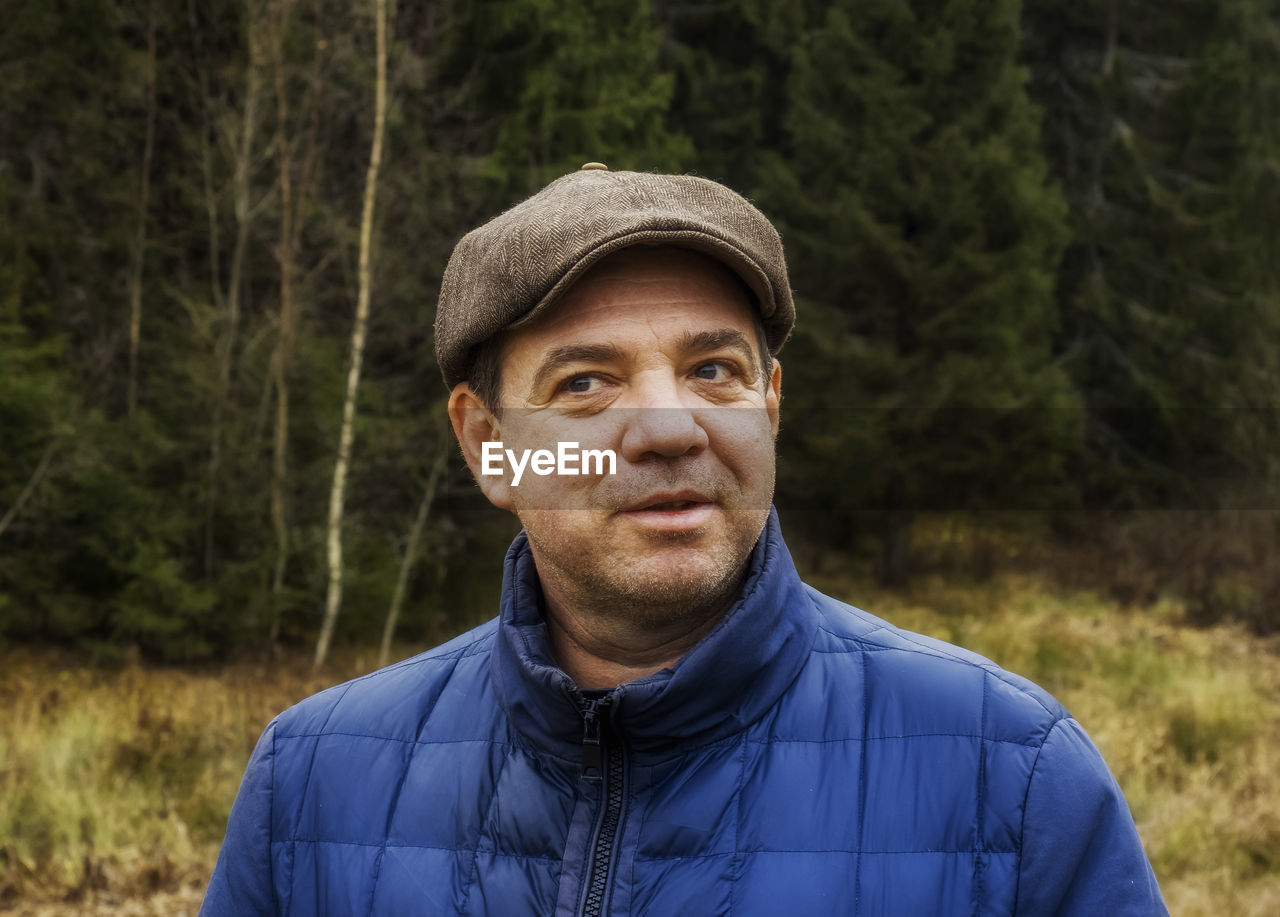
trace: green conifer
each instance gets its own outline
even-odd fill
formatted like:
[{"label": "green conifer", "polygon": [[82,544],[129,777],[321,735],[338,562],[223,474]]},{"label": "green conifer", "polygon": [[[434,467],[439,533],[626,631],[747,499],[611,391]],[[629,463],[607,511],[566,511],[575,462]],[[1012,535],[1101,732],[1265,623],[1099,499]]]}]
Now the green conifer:
[{"label": "green conifer", "polygon": [[812,494],[834,502],[847,514],[876,510],[885,535],[884,575],[899,582],[906,575],[906,526],[912,509],[1017,508],[1044,504],[1074,435],[1071,393],[1049,350],[1057,319],[1051,285],[1064,234],[1065,209],[1038,150],[1038,116],[1025,91],[1026,73],[1018,63],[1019,3],[970,0],[853,0],[808,6],[807,29],[793,48],[786,119],[788,148],[772,158],[759,195],[770,211],[781,216],[804,318],[790,356],[792,397],[810,412],[807,424],[831,432],[815,439],[788,469],[787,486],[804,489],[803,475],[827,483]]}]

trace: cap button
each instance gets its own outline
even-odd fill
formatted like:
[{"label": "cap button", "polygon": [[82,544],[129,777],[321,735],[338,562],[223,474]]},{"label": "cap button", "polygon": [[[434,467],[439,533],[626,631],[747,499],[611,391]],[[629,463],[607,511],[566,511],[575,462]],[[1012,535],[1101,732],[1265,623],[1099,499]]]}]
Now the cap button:
[{"label": "cap button", "polygon": [[580,167],[580,171],[601,170],[608,171],[608,165],[598,162],[587,162]]}]

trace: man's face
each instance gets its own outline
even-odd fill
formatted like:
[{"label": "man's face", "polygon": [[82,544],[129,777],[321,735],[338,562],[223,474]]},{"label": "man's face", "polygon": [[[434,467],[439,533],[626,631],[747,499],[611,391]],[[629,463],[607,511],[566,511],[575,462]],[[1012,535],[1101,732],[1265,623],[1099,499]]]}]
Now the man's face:
[{"label": "man's face", "polygon": [[503,478],[478,478],[492,502],[515,512],[525,528],[544,588],[588,602],[606,616],[610,608],[683,607],[690,611],[722,600],[736,587],[747,558],[766,521],[773,494],[781,369],[765,377],[752,311],[744,287],[722,264],[687,250],[636,247],[606,258],[581,278],[554,307],[528,326],[510,331],[502,349],[500,414],[495,435],[509,451],[556,449],[559,442],[577,442],[582,449],[612,449],[617,455],[616,474],[536,475],[527,471],[514,486],[509,468]]}]

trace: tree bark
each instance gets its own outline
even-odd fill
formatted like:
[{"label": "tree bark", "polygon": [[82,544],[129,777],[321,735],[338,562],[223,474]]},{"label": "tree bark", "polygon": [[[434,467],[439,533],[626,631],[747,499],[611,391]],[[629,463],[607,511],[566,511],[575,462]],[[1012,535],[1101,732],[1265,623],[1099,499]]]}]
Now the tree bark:
[{"label": "tree bark", "polygon": [[910,577],[911,531],[911,515],[903,510],[891,509],[886,516],[882,547],[881,581],[884,585],[899,588],[906,587]]},{"label": "tree bark", "polygon": [[[200,27],[197,22],[194,0],[189,0],[188,16],[195,45],[195,66],[201,98],[201,114],[200,143],[203,191],[207,223],[210,289],[215,315],[221,316],[225,310],[221,276],[221,262],[218,201],[213,178],[213,154],[208,136],[214,129],[213,106],[203,52]],[[209,458],[207,467],[203,527],[203,570],[206,577],[211,579],[214,560],[214,534],[213,515],[217,499],[217,490],[220,461],[222,399],[220,371],[217,399],[215,403],[211,427]],[[220,342],[217,355],[221,359]]]},{"label": "tree bark", "polygon": [[[207,476],[205,535],[205,570],[211,574],[214,561],[212,517],[217,503],[222,433],[230,392],[236,340],[240,321],[244,266],[251,225],[257,210],[250,206],[253,154],[260,90],[261,49],[254,22],[249,24],[250,53],[247,68],[244,105],[239,133],[234,142],[233,209],[237,229],[225,294],[215,294],[215,304],[225,302],[225,328],[217,346],[218,376],[210,434],[210,454]],[[206,207],[209,213],[211,234],[216,237],[216,199],[210,179],[206,185]],[[215,264],[214,284],[219,282]]]},{"label": "tree bark", "polygon": [[277,105],[277,152],[279,167],[280,207],[280,237],[278,255],[280,270],[280,309],[277,345],[272,362],[276,403],[270,512],[276,543],[276,551],[271,590],[272,597],[269,639],[273,644],[278,636],[279,621],[278,599],[284,583],[289,549],[289,534],[285,493],[288,474],[289,374],[295,325],[293,287],[295,241],[295,207],[292,182],[292,152],[288,124],[288,103],[283,54],[283,32],[288,0],[284,0],[276,5],[270,24]]},{"label": "tree bark", "polygon": [[147,21],[146,117],[146,123],[137,202],[137,219],[134,236],[129,285],[130,306],[128,335],[129,345],[128,358],[129,362],[126,403],[128,416],[133,417],[137,406],[138,374],[142,304],[142,285],[146,243],[147,214],[149,207],[150,180],[154,150],[157,101],[156,94],[156,21],[155,4],[153,0],[148,4]]},{"label": "tree bark", "polygon": [[1106,45],[1101,69],[1103,80],[1110,80],[1113,74],[1117,50],[1118,34],[1118,17],[1117,0],[1110,0],[1108,7],[1106,35]]},{"label": "tree bark", "polygon": [[356,406],[368,320],[371,285],[371,258],[373,217],[385,126],[387,86],[387,0],[375,0],[376,56],[375,119],[370,159],[366,177],[360,235],[357,309],[351,344],[351,360],[347,381],[339,446],[331,492],[328,520],[328,562],[329,572],[325,611],[313,661],[313,669],[319,669],[327,657],[341,604],[343,583],[342,532],[346,480],[350,463]]},{"label": "tree bark", "polygon": [[389,663],[391,645],[405,594],[410,573],[419,556],[421,539],[446,461],[448,450],[448,439],[444,438],[441,442],[426,483],[421,501],[414,520],[400,565],[396,583],[384,628],[378,660],[379,669]]},{"label": "tree bark", "polygon": [[901,472],[894,472],[886,483],[882,536],[882,555],[879,577],[882,584],[890,587],[901,588],[907,585],[911,572],[911,540],[913,516],[912,510],[906,506],[906,485]]},{"label": "tree bark", "polygon": [[47,472],[59,441],[55,438],[46,447],[36,467],[28,481],[11,506],[0,519],[0,537],[4,533],[40,485]]}]

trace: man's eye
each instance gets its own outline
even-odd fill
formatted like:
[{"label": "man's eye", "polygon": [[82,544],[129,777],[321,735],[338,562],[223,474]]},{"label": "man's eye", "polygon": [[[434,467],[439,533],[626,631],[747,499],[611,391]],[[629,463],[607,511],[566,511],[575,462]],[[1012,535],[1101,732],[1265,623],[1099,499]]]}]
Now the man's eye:
[{"label": "man's eye", "polygon": [[594,376],[588,375],[582,375],[573,377],[567,380],[563,387],[565,391],[575,394],[588,394],[598,390],[601,381]]},{"label": "man's eye", "polygon": [[729,376],[729,369],[723,364],[719,362],[709,362],[700,365],[695,369],[693,375],[698,378],[708,381],[723,381]]}]

